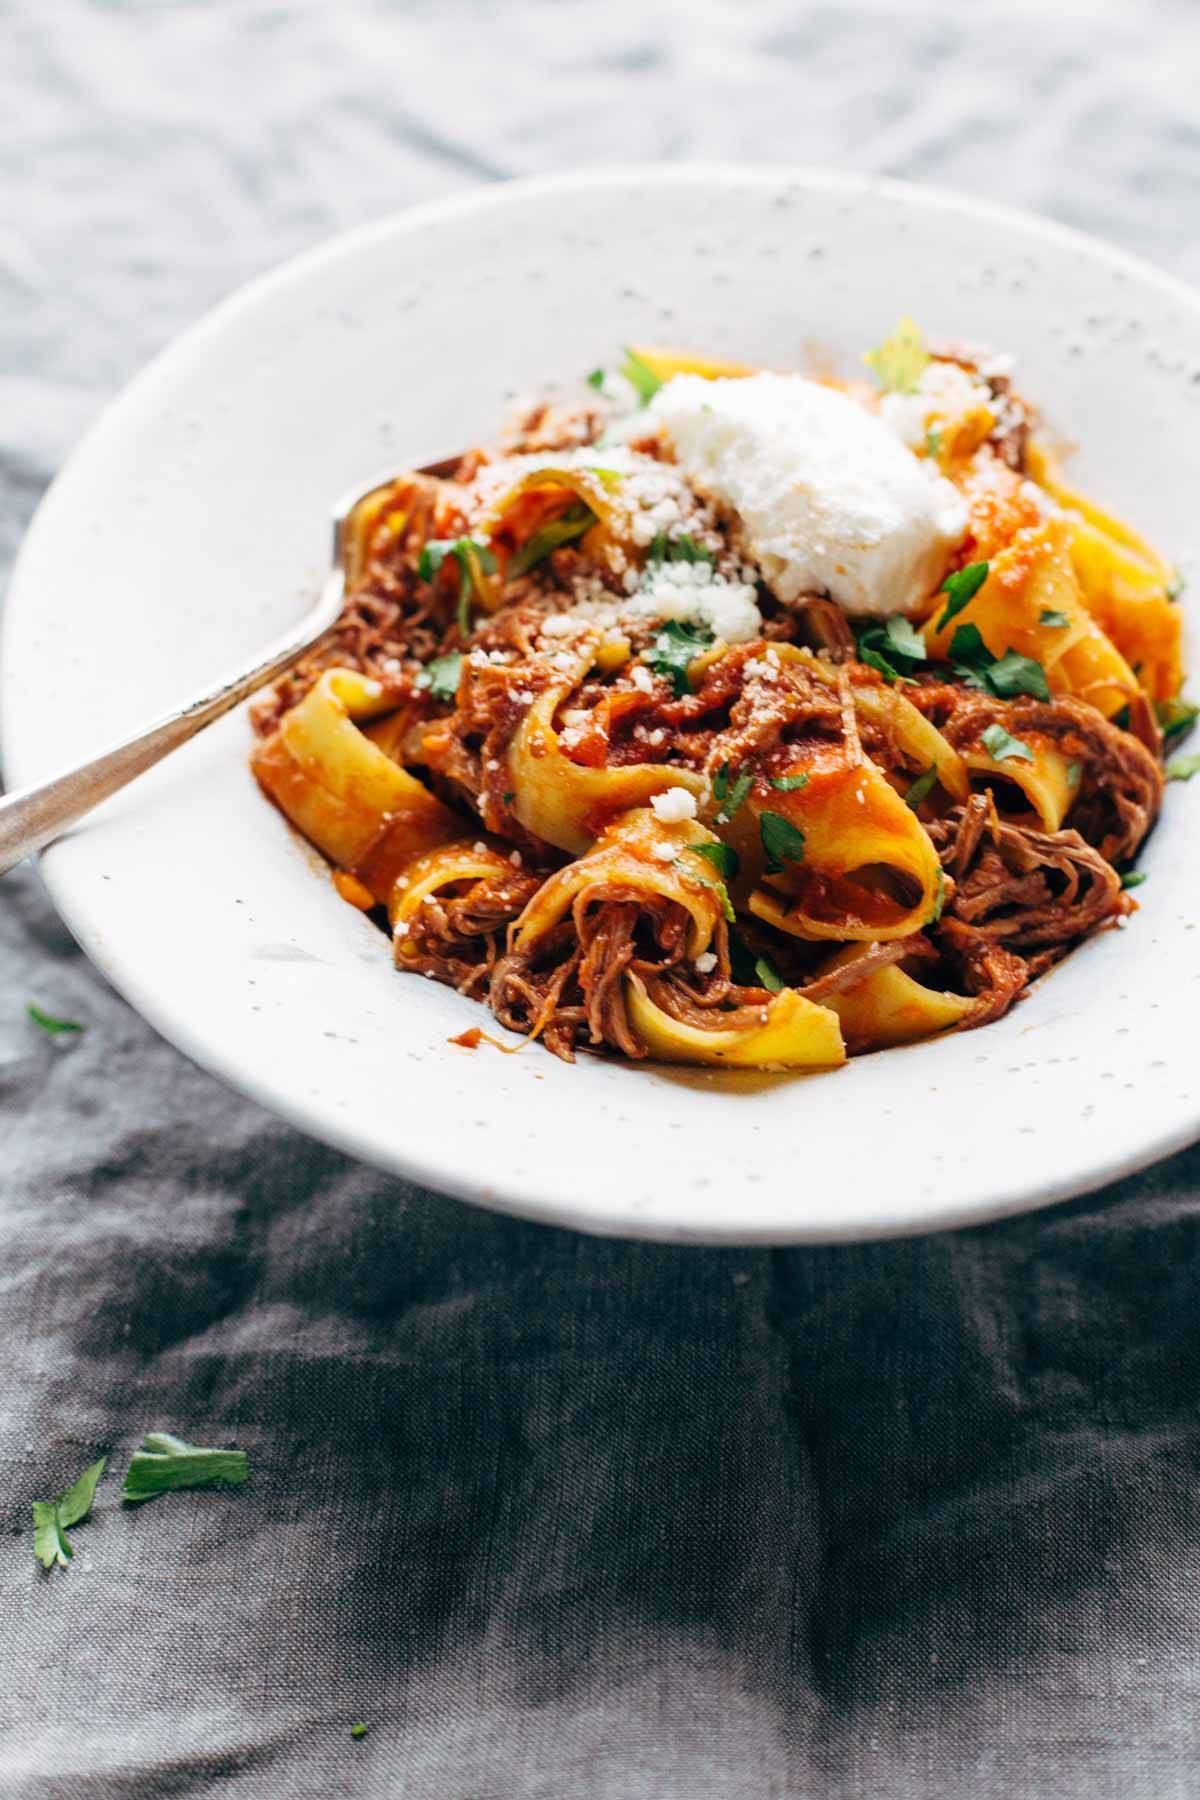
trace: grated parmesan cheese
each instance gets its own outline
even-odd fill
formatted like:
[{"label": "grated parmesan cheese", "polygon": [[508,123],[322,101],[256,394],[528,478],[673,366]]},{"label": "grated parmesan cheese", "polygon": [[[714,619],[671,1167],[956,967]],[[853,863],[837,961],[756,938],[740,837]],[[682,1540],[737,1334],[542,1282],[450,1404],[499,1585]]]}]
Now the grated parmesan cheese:
[{"label": "grated parmesan cheese", "polygon": [[650,804],[658,820],[664,823],[678,823],[696,818],[697,812],[696,800],[690,790],[681,786],[675,786],[651,797]]}]

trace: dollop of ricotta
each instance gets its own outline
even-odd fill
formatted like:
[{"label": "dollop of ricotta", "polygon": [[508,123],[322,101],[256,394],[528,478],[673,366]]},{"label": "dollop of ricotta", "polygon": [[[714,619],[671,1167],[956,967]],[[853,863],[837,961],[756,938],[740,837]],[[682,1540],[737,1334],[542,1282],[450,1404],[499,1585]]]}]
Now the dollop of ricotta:
[{"label": "dollop of ricotta", "polygon": [[740,519],[745,546],[780,599],[787,601],[807,592],[825,592],[854,616],[881,616],[912,611],[937,588],[968,524],[965,504],[955,488],[914,455],[876,415],[845,394],[799,376],[764,373],[742,378],[675,377],[661,388],[649,408],[694,489]]}]

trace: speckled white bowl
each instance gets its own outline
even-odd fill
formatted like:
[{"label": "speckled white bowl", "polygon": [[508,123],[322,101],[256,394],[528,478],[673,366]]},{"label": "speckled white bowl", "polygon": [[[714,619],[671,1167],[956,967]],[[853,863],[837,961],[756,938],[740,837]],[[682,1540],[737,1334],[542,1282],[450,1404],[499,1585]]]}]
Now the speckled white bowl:
[{"label": "speckled white bowl", "polygon": [[[329,502],[362,477],[487,438],[514,392],[570,383],[630,340],[668,341],[754,362],[802,365],[816,348],[850,369],[904,310],[935,331],[984,339],[1018,354],[1022,384],[1078,449],[1077,478],[1127,513],[1187,568],[1200,488],[1200,300],[1158,273],[1072,233],[971,201],[887,183],[774,167],[606,171],[477,191],[345,237],[245,289],[157,360],[103,416],[49,493],[28,536],[10,594],[2,668],[3,747],[10,784],[40,777],[187,696],[300,614],[322,573]],[[1144,862],[1151,874],[1132,927],[1091,942],[997,1027],[858,1061],[838,1073],[800,1079],[691,1072],[453,1047],[447,1039],[485,1014],[438,985],[393,974],[386,939],[340,899],[247,773],[248,722],[237,714],[130,789],[43,858],[49,890],[81,943],[119,989],[184,1052],[312,1133],[371,1161],[479,1202],[593,1231],[712,1242],[849,1239],[974,1222],[1044,1204],[1138,1167],[1200,1135],[1200,1084],[1191,1072],[1200,962],[1200,839],[1192,828],[1200,788],[1175,787]]]}]

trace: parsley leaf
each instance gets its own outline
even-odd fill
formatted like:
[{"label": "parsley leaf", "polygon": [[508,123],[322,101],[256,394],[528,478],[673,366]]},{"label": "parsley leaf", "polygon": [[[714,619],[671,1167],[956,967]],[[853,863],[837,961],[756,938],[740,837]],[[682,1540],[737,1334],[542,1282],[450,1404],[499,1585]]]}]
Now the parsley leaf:
[{"label": "parsley leaf", "polygon": [[166,1432],[146,1433],[141,1448],[133,1453],[120,1496],[127,1503],[140,1503],[172,1490],[210,1485],[220,1481],[239,1486],[247,1480],[249,1473],[248,1457],[244,1451],[196,1447]]},{"label": "parsley leaf", "polygon": [[718,808],[717,816],[718,822],[727,822],[733,818],[744,802],[753,784],[754,776],[752,771],[746,768],[733,773],[727,760],[719,766],[712,779],[712,792]]},{"label": "parsley leaf", "polygon": [[910,674],[913,666],[926,659],[927,652],[922,638],[907,619],[895,615],[883,625],[877,623],[866,626],[858,635],[857,653],[859,660],[878,671],[889,684]]},{"label": "parsley leaf", "polygon": [[1155,710],[1159,725],[1163,732],[1165,745],[1169,746],[1178,741],[1189,732],[1200,712],[1199,707],[1177,696],[1169,701],[1156,703]]},{"label": "parsley leaf", "polygon": [[1039,615],[1039,624],[1044,627],[1051,628],[1066,628],[1069,624],[1069,620],[1066,614],[1059,610],[1053,609],[1043,609]]},{"label": "parsley leaf", "polygon": [[47,1570],[56,1565],[66,1567],[73,1555],[73,1548],[66,1534],[66,1529],[85,1520],[91,1510],[96,1488],[107,1462],[107,1457],[102,1456],[87,1468],[71,1487],[51,1502],[34,1502],[32,1506],[35,1556]]},{"label": "parsley leaf", "polygon": [[692,564],[704,563],[715,564],[715,553],[701,545],[689,534],[681,533],[675,537],[668,537],[665,532],[659,532],[654,537],[647,551],[647,563],[652,566],[668,562],[676,562]]},{"label": "parsley leaf", "polygon": [[1020,694],[1027,694],[1043,701],[1049,701],[1050,693],[1044,668],[1041,664],[1010,649],[988,669],[985,679],[988,686],[999,698],[1010,698]]},{"label": "parsley leaf", "polygon": [[938,631],[944,630],[948,623],[968,605],[987,579],[990,565],[987,561],[968,565],[946,577],[940,590],[950,596],[936,627]]},{"label": "parsley leaf", "polygon": [[598,392],[603,389],[605,374],[603,367],[597,367],[587,374],[586,379],[588,385]]},{"label": "parsley leaf", "polygon": [[940,454],[943,433],[939,428],[934,427],[927,430],[925,442],[926,456],[936,459]]},{"label": "parsley leaf", "polygon": [[890,337],[875,350],[865,353],[863,359],[885,391],[907,394],[915,393],[920,379],[931,360],[919,329],[911,318],[904,317],[900,320]]},{"label": "parsley leaf", "polygon": [[571,506],[559,516],[550,520],[531,536],[513,556],[507,566],[507,575],[514,579],[525,574],[553,550],[583,535],[596,522],[596,515],[591,508],[581,502]]},{"label": "parsley leaf", "polygon": [[1165,775],[1168,780],[1190,780],[1200,769],[1200,755],[1193,754],[1176,758],[1166,764]]},{"label": "parsley leaf", "polygon": [[737,853],[732,847],[720,842],[689,845],[691,853],[704,858],[710,862],[724,880],[728,881],[736,878],[739,871],[740,861]]},{"label": "parsley leaf", "polygon": [[51,1015],[31,1001],[26,1003],[26,1013],[31,1022],[49,1035],[54,1037],[81,1032],[85,1029],[80,1022]]},{"label": "parsley leaf", "polygon": [[445,702],[453,702],[457,693],[463,661],[462,652],[452,652],[430,661],[416,678],[416,685],[429,691],[432,698]]},{"label": "parsley leaf", "polygon": [[655,654],[650,666],[670,681],[676,698],[680,698],[692,691],[688,673],[690,663],[714,642],[714,634],[707,627],[674,620],[670,620],[655,638]]},{"label": "parsley leaf", "polygon": [[923,638],[914,628],[910,621],[902,616],[897,615],[888,619],[885,628],[885,636],[889,649],[896,655],[914,662],[925,661],[927,654]]},{"label": "parsley leaf", "polygon": [[933,764],[912,782],[905,796],[905,804],[915,812],[920,805],[928,796],[938,781],[938,773],[936,764]]},{"label": "parsley leaf", "polygon": [[1127,890],[1141,886],[1148,878],[1147,872],[1135,869],[1125,871],[1121,876],[1120,883],[1122,889]]},{"label": "parsley leaf", "polygon": [[767,873],[781,873],[786,862],[799,862],[803,860],[805,849],[805,835],[785,816],[765,809],[759,816],[760,839],[766,858]]},{"label": "parsley leaf", "polygon": [[360,1721],[353,1724],[350,1729],[350,1737],[355,1740],[360,1740],[367,1735],[370,1728],[368,1724]]},{"label": "parsley leaf", "polygon": [[770,777],[770,787],[782,791],[799,791],[806,787],[809,781],[809,775],[805,773],[800,773],[779,777]]},{"label": "parsley leaf", "polygon": [[626,348],[624,361],[619,371],[635,390],[643,407],[647,405],[663,384],[661,380],[644,360],[632,349]]},{"label": "parsley leaf", "polygon": [[[682,857],[676,859],[675,864],[687,878],[703,886],[713,889],[718,896],[723,916],[727,922],[733,923],[736,917],[724,881],[706,874],[692,866],[683,862]],[[688,846],[694,852],[713,847],[706,846]]]},{"label": "parsley leaf", "polygon": [[755,959],[754,970],[762,987],[772,993],[779,993],[785,985],[775,966],[765,954]]},{"label": "parsley leaf", "polygon": [[460,579],[457,619],[461,633],[466,636],[470,629],[470,608],[472,593],[480,588],[480,575],[495,573],[498,565],[494,554],[489,547],[467,535],[454,540],[429,540],[423,548],[418,563],[418,576],[429,583],[434,580],[448,555],[452,555],[459,565]]},{"label": "parsley leaf", "polygon": [[983,673],[995,660],[975,625],[969,623],[957,627],[951,641],[950,654],[951,665],[962,680],[972,687],[981,688],[985,686]]},{"label": "parsley leaf", "polygon": [[1035,762],[1034,754],[1028,745],[1011,734],[1000,723],[993,723],[982,732],[982,742],[992,760],[1020,759]]}]

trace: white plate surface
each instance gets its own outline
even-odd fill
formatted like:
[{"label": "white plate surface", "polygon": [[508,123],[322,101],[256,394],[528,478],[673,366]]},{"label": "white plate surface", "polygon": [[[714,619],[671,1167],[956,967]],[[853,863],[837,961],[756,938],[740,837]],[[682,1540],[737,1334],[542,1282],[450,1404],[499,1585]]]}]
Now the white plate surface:
[{"label": "white plate surface", "polygon": [[[10,592],[1,676],[4,763],[11,786],[42,777],[188,696],[302,613],[323,571],[330,501],[363,477],[488,438],[514,393],[571,383],[628,341],[666,341],[754,362],[796,366],[831,354],[844,372],[907,311],[934,332],[984,339],[1018,354],[1021,384],[1079,449],[1072,472],[1188,567],[1200,488],[1200,299],[1151,270],[1072,233],[962,199],[893,184],[776,168],[693,168],[608,171],[484,190],[347,236],[244,290],[152,364],[103,416],[54,485],[30,530]],[[72,931],[117,987],[186,1054],[311,1132],[370,1161],[481,1203],[594,1231],[700,1241],[795,1242],[921,1231],[1032,1208],[1139,1167],[1200,1135],[1193,1038],[1200,979],[1198,784],[1170,789],[1134,923],[1088,944],[1001,1023],[978,1033],[860,1059],[837,1073],[805,1078],[700,1073],[452,1047],[448,1037],[486,1015],[437,984],[392,974],[387,940],[340,899],[247,773],[248,721],[238,713],[152,772],[44,856],[45,879]]]}]

